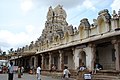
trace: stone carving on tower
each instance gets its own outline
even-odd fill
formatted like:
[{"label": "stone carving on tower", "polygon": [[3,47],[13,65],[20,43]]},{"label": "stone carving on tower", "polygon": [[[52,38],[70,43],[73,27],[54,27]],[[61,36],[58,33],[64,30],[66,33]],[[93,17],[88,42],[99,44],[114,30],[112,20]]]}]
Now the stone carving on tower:
[{"label": "stone carving on tower", "polygon": [[67,21],[66,23],[66,18],[67,16],[65,10],[61,7],[63,6],[59,5],[53,9],[52,8],[50,5],[47,15],[47,21],[45,23],[45,27],[43,31],[41,37],[41,41],[40,39],[41,43],[46,43],[47,42],[49,44],[53,42],[54,42],[58,41],[64,37],[64,31],[65,29],[68,25]]}]

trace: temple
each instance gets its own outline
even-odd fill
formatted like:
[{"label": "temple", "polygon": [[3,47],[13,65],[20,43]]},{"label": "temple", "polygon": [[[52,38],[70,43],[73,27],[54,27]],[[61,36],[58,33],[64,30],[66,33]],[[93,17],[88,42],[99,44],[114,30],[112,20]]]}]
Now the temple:
[{"label": "temple", "polygon": [[117,14],[114,10],[111,16],[106,8],[98,13],[98,15],[97,19],[93,19],[93,24],[90,24],[87,18],[83,18],[80,22],[79,26],[77,27],[72,27],[74,26],[68,24],[66,20],[67,16],[66,12],[61,5],[59,5],[54,8],[50,7],[49,6],[48,12],[46,18],[45,26],[39,38],[34,42],[32,41],[30,45],[27,45],[21,48],[19,48],[13,52],[11,52],[9,60],[13,61],[16,65],[21,65],[25,67],[25,71],[32,67],[36,68],[37,65],[41,65],[42,69],[45,72],[43,73],[51,71],[52,65],[56,65],[56,73],[59,72],[59,73],[63,71],[64,67],[64,66],[68,66],[68,68],[72,71],[76,71],[79,66],[83,63],[84,63],[87,68],[87,69],[92,70],[94,69],[94,65],[95,63],[99,63],[103,66],[103,70],[107,70],[120,71],[120,12],[119,10]]}]

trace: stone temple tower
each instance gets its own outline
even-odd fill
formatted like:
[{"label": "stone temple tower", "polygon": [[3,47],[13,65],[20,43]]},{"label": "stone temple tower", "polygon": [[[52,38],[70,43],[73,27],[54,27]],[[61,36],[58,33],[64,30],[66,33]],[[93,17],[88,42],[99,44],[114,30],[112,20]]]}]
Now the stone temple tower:
[{"label": "stone temple tower", "polygon": [[59,38],[62,38],[64,35],[64,31],[65,29],[68,25],[67,21],[66,23],[66,18],[67,16],[65,11],[61,5],[57,5],[59,6],[56,6],[53,10],[51,6],[49,7],[47,15],[47,21],[45,23],[45,27],[42,33],[42,36],[44,36],[44,38],[49,38],[57,36],[59,36]]}]

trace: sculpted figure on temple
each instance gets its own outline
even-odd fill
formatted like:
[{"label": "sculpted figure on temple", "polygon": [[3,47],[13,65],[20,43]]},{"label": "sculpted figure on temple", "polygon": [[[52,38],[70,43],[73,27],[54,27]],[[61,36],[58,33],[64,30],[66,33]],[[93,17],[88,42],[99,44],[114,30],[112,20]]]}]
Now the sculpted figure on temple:
[{"label": "sculpted figure on temple", "polygon": [[118,15],[120,18],[120,10],[119,8]]},{"label": "sculpted figure on temple", "polygon": [[33,40],[29,46],[29,49],[33,49],[34,45],[33,42],[34,44]]},{"label": "sculpted figure on temple", "polygon": [[25,47],[22,47],[22,51],[26,50],[25,49]]},{"label": "sculpted figure on temple", "polygon": [[118,16],[115,10],[113,10],[113,15],[112,13],[113,19],[117,19],[118,17]]},{"label": "sculpted figure on temple", "polygon": [[106,22],[110,23],[111,16],[108,12],[105,16],[106,20]]},{"label": "sculpted figure on temple", "polygon": [[35,43],[35,47],[39,47],[39,41],[36,41]]},{"label": "sculpted figure on temple", "polygon": [[93,27],[97,27],[97,19],[93,19]]},{"label": "sculpted figure on temple", "polygon": [[20,52],[20,48],[17,48],[17,52]]},{"label": "sculpted figure on temple", "polygon": [[[54,10],[55,16],[62,17],[62,19],[66,19],[66,15],[67,17],[65,10],[61,7],[63,6],[59,5],[58,6],[54,8]],[[59,17],[59,19],[60,19],[60,18]]]},{"label": "sculpted figure on temple", "polygon": [[79,27],[82,27],[80,26],[87,28],[91,27],[90,26],[90,24],[87,18],[85,18],[80,21],[81,22]]},{"label": "sculpted figure on temple", "polygon": [[76,27],[74,29],[74,33],[75,35],[78,34],[78,31]]},{"label": "sculpted figure on temple", "polygon": [[47,19],[50,20],[54,15],[52,7],[50,5],[47,15]]},{"label": "sculpted figure on temple", "polygon": [[25,47],[26,52],[28,49],[29,51],[29,48],[27,44]]},{"label": "sculpted figure on temple", "polygon": [[98,13],[99,14],[98,19],[101,18],[103,18],[105,22],[110,23],[111,15],[110,15],[108,10],[106,9],[103,10]]},{"label": "sculpted figure on temple", "polygon": [[74,35],[74,30],[72,25],[71,25],[67,27],[68,34],[71,36]]},{"label": "sculpted figure on temple", "polygon": [[51,43],[52,41],[52,34],[51,34],[47,37],[48,39],[48,43]]},{"label": "sculpted figure on temple", "polygon": [[57,39],[60,39],[60,35],[56,32],[54,32],[53,38],[55,42],[59,40]]}]

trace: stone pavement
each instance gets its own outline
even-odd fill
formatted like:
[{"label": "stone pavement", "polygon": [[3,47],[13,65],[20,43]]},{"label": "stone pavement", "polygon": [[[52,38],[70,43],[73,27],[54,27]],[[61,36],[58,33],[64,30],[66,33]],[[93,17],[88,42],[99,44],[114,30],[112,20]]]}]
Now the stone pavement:
[{"label": "stone pavement", "polygon": [[[16,74],[14,74],[14,80],[37,80],[36,77],[36,75],[33,75],[25,73],[22,77],[23,78],[18,78],[18,75]],[[0,74],[0,80],[8,80],[8,74]],[[60,79],[55,79],[49,76],[50,77],[44,76],[42,76],[42,80],[62,80]]]},{"label": "stone pavement", "polygon": [[[36,75],[32,75],[30,74],[24,73],[22,77],[23,78],[18,78],[18,75],[16,74],[14,74],[14,80],[37,80],[36,77]],[[40,80],[63,80],[59,78],[60,79],[56,79],[49,76],[42,76],[42,79]],[[0,80],[8,80],[8,74],[0,74]],[[72,78],[71,80],[73,80]]]}]

